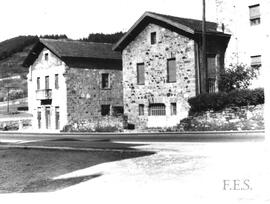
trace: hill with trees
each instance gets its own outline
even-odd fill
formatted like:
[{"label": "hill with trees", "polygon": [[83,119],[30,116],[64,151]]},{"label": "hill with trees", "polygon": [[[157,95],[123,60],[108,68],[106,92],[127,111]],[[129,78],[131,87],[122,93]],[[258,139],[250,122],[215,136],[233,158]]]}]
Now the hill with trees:
[{"label": "hill with trees", "polygon": [[98,33],[94,33],[88,34],[90,35],[86,38],[83,38],[79,40],[81,41],[95,42],[110,43],[115,43],[126,33],[120,32],[115,32],[117,33],[109,34]]}]

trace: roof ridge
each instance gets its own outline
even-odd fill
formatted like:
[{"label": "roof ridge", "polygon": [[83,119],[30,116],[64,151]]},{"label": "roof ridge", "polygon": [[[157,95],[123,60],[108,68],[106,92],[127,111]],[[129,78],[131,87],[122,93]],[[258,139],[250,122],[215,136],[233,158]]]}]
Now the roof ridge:
[{"label": "roof ridge", "polygon": [[47,41],[62,42],[70,42],[79,43],[84,44],[82,43],[89,44],[102,44],[113,45],[114,43],[99,42],[87,41],[76,40],[70,39],[54,39],[44,38],[40,38],[40,41]]},{"label": "roof ridge", "polygon": [[[188,20],[192,20],[202,22],[202,20],[198,19],[183,17],[170,15],[159,13],[150,11],[146,11],[145,14],[149,13],[150,14],[158,15],[166,17],[170,17],[182,19]],[[212,21],[205,21],[208,23],[213,23],[218,24],[216,22]]]}]

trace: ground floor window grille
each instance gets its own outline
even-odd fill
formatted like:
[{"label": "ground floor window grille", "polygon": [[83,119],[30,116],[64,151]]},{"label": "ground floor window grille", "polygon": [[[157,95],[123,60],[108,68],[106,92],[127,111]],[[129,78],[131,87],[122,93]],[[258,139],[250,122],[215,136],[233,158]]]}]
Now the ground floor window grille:
[{"label": "ground floor window grille", "polygon": [[149,107],[149,115],[152,116],[165,116],[166,114],[165,105],[163,104],[150,104]]}]

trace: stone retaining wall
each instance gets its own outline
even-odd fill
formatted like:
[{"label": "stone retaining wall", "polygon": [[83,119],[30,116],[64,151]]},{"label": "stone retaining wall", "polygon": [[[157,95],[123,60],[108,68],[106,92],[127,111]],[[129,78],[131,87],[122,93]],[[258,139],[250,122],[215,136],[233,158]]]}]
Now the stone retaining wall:
[{"label": "stone retaining wall", "polygon": [[221,111],[215,112],[211,111],[207,111],[199,114],[195,114],[188,117],[182,120],[178,126],[179,129],[186,131],[192,131],[215,130],[257,130],[264,129],[264,105],[251,106],[239,107],[227,108]]},{"label": "stone retaining wall", "polygon": [[90,132],[94,131],[101,132],[105,132],[122,131],[124,127],[125,122],[123,117],[119,116],[118,117],[112,116],[104,116],[102,117],[94,117],[87,119],[82,119],[74,121],[72,121],[72,123],[64,127],[63,131],[66,132]]}]

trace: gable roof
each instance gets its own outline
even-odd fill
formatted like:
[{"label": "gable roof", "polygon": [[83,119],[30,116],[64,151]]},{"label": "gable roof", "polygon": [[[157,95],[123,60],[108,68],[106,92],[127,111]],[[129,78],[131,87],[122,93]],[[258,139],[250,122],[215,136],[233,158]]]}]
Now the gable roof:
[{"label": "gable roof", "polygon": [[[124,49],[129,43],[131,41],[150,23],[153,23],[166,27],[175,31],[183,33],[189,36],[193,36],[197,34],[201,34],[202,32],[202,26],[203,22],[200,20],[185,18],[178,17],[150,12],[145,12],[135,23],[121,39],[113,46],[113,50],[120,51]],[[213,22],[206,21],[205,24],[206,30],[206,34],[209,35],[217,35],[225,37],[229,37],[230,35],[217,31],[217,23]]]},{"label": "gable roof", "polygon": [[107,43],[85,42],[81,41],[69,40],[63,40],[43,39],[39,39],[39,41],[33,48],[25,60],[23,64],[24,66],[28,66],[32,65],[37,58],[40,53],[43,49],[45,47],[48,49],[58,57],[64,61],[72,59],[77,59],[79,58],[84,60],[88,59],[103,60],[121,60],[121,53],[112,50],[113,44]]}]

